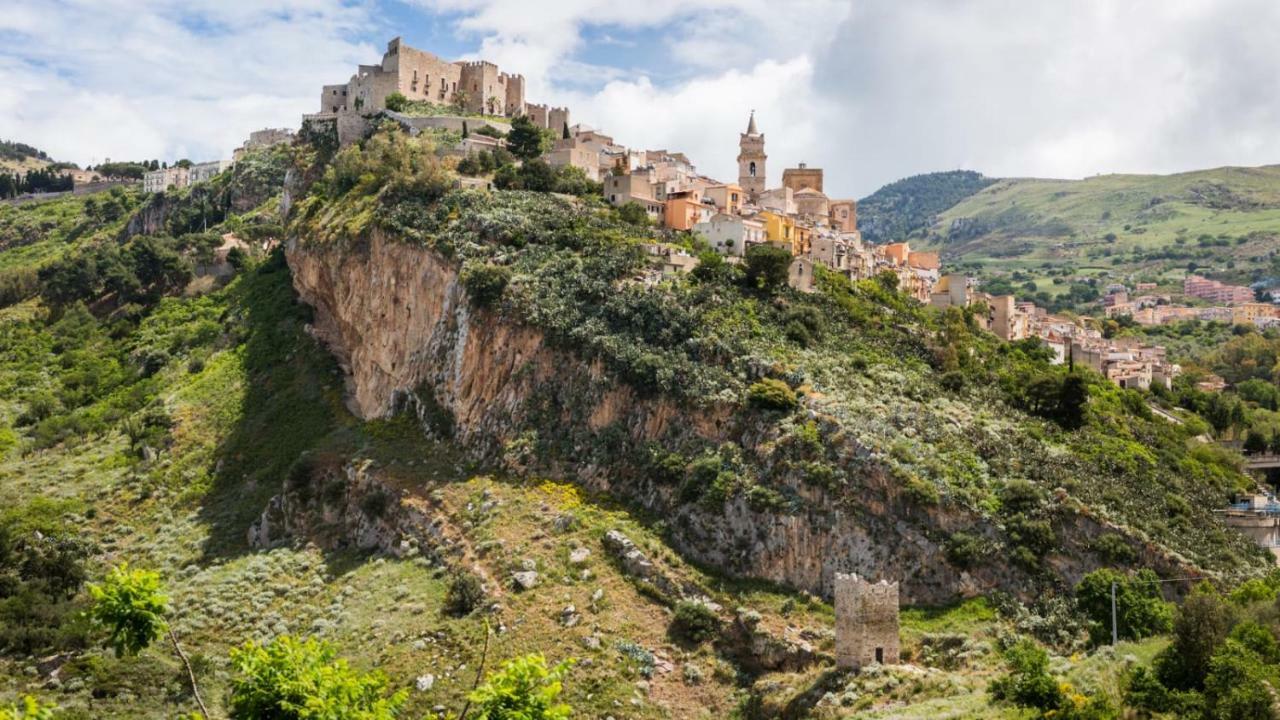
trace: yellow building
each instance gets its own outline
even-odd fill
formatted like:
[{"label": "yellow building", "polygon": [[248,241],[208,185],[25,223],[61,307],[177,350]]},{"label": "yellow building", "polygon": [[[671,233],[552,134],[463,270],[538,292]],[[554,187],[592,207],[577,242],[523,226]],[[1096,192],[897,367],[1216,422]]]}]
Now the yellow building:
[{"label": "yellow building", "polygon": [[790,249],[793,254],[797,254],[795,250],[796,237],[794,220],[787,216],[769,211],[762,211],[759,215],[760,220],[764,223],[766,239],[767,241]]},{"label": "yellow building", "polygon": [[795,224],[793,235],[792,254],[796,256],[807,255],[811,248],[812,238],[814,231],[813,227],[797,221]]}]

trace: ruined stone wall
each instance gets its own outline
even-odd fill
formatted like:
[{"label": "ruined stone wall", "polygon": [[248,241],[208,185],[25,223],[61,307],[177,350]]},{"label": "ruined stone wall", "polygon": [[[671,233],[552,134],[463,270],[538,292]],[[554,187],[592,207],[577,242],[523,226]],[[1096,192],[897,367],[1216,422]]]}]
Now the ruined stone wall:
[{"label": "ruined stone wall", "polygon": [[834,587],[836,624],[836,644],[837,666],[857,670],[872,664],[897,664],[900,660],[899,613],[899,583],[867,583],[855,575],[836,573]]}]

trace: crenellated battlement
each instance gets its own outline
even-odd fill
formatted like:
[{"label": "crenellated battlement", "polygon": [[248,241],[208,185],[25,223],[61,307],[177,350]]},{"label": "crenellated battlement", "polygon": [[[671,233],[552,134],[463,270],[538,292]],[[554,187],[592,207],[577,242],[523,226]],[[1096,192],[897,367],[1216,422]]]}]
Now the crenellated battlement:
[{"label": "crenellated battlement", "polygon": [[[522,74],[501,71],[497,64],[484,59],[448,61],[433,54],[407,45],[399,36],[388,42],[380,65],[359,65],[356,74],[346,84],[323,86],[321,96],[321,112],[330,114],[349,113],[366,114],[384,109],[387,96],[398,92],[411,101],[442,105],[460,105],[465,112],[511,117],[532,114],[525,99],[526,79]],[[542,127],[559,127],[568,120],[568,108],[542,108]]]}]

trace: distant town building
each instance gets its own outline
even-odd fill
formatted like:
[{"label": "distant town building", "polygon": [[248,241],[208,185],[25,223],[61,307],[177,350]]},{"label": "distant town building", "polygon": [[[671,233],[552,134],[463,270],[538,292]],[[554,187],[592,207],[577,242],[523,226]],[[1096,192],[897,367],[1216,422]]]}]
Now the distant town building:
[{"label": "distant town building", "polygon": [[188,184],[193,184],[208,180],[232,166],[232,162],[220,160],[193,164],[189,169],[188,176]]},{"label": "distant town building", "polygon": [[1255,298],[1252,290],[1248,287],[1229,285],[1196,275],[1188,275],[1184,281],[1183,291],[1185,295],[1228,304],[1246,303],[1253,302]]},{"label": "distant town building", "polygon": [[739,167],[738,185],[746,192],[749,198],[755,200],[766,188],[766,165],[767,157],[764,150],[765,137],[758,130],[752,110],[746,132],[740,135],[740,150],[737,160]]},{"label": "distant town building", "polygon": [[143,177],[143,192],[160,192],[185,187],[189,184],[189,169],[182,167],[175,166],[145,173]]},{"label": "distant town building", "polygon": [[233,151],[233,162],[238,160],[248,151],[261,148],[270,147],[275,145],[292,143],[295,136],[294,130],[285,128],[266,128],[249,133],[249,138],[238,148]]}]

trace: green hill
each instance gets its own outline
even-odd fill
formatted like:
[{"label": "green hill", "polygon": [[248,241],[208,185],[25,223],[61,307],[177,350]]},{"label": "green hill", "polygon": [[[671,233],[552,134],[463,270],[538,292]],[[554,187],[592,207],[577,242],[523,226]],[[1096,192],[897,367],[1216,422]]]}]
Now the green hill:
[{"label": "green hill", "polygon": [[917,175],[890,183],[858,202],[858,227],[866,241],[878,244],[904,240],[929,227],[940,213],[997,181],[972,171],[950,171]]},{"label": "green hill", "polygon": [[1267,275],[1280,274],[1276,259],[1277,238],[1280,234],[1280,165],[1254,168],[1223,168],[1170,175],[1108,175],[1079,180],[1008,179],[999,181],[942,212],[928,230],[924,245],[941,250],[947,263],[967,265],[987,274],[1017,269],[1042,279],[1048,269],[1101,277],[1133,277],[1172,286],[1190,269],[1232,282],[1249,283]]}]

